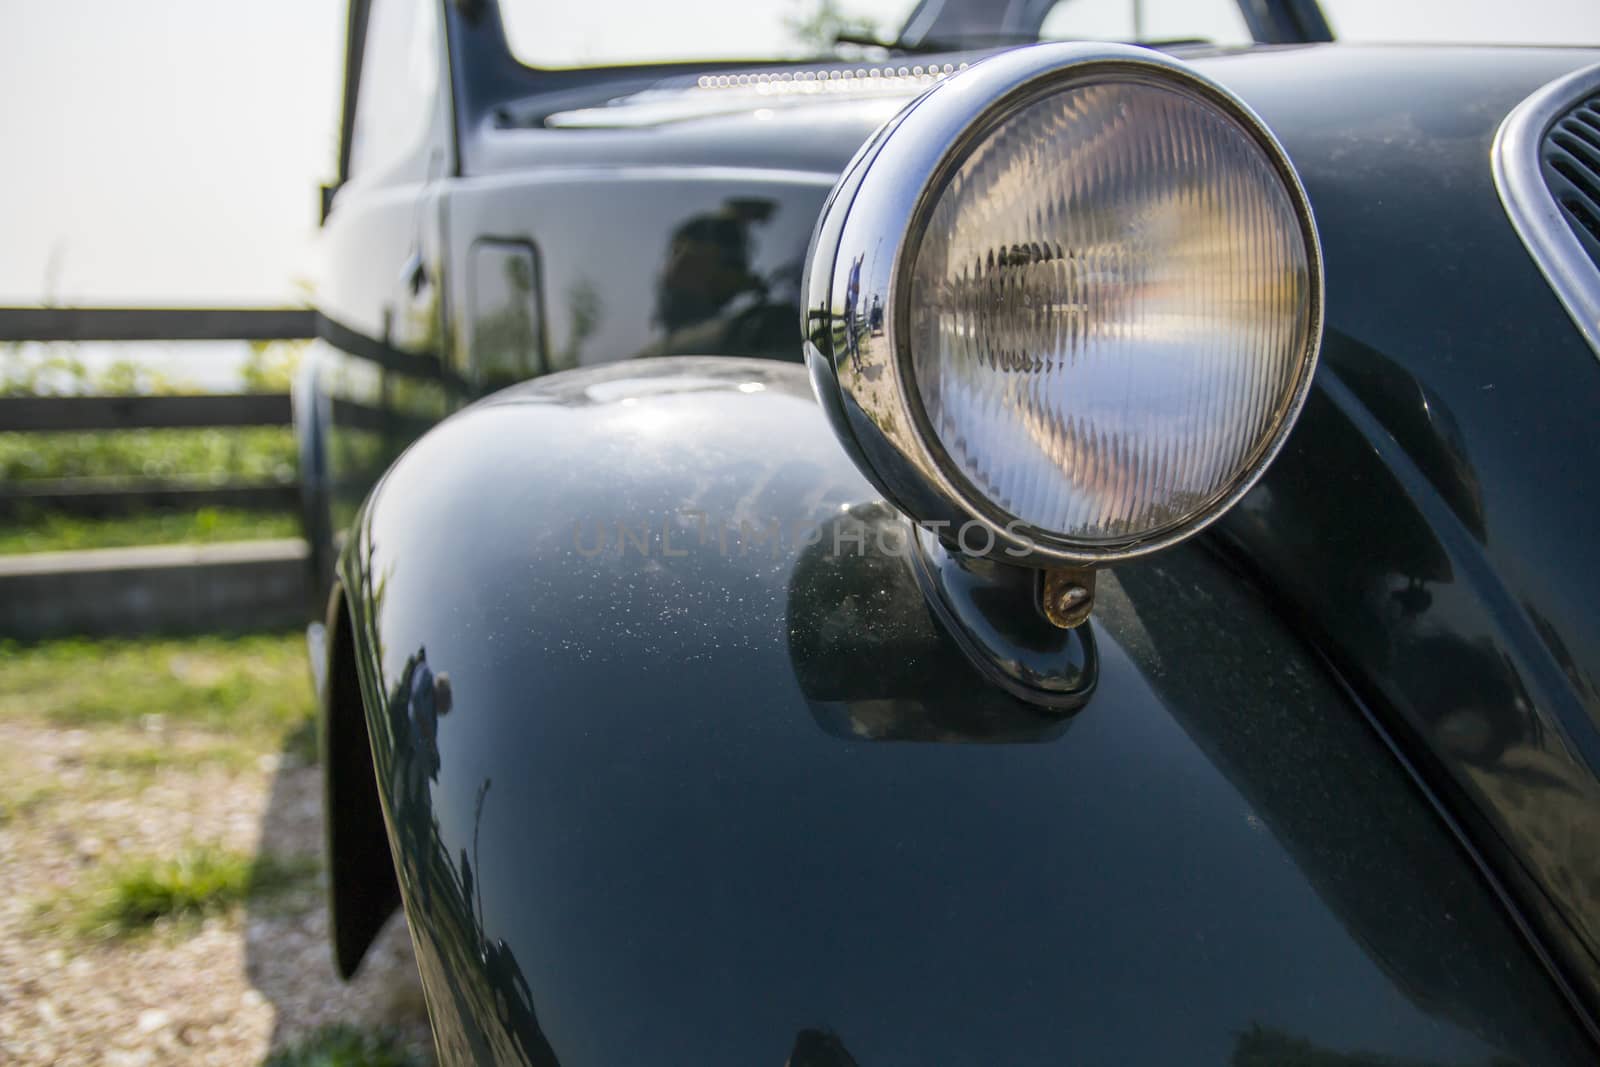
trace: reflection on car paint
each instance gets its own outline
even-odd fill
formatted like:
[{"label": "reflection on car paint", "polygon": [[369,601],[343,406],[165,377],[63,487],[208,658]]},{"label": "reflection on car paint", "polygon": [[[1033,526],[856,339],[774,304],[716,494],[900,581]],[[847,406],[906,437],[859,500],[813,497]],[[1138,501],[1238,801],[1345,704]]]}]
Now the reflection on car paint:
[{"label": "reflection on car paint", "polygon": [[[739,360],[654,361],[519,388],[430,434],[388,477],[363,519],[353,607],[389,717],[373,726],[380,780],[407,783],[390,812],[421,967],[442,1045],[450,1054],[537,1063],[639,1062],[693,1047],[697,1062],[774,1062],[815,1053],[858,1064],[1020,1057],[1160,1059],[1185,1049],[1206,1059],[1375,1049],[1396,1063],[1579,1062],[1586,1048],[1474,869],[1356,710],[1251,594],[1195,547],[1119,569],[1102,584],[1094,626],[1104,662],[1100,692],[1063,730],[979,746],[995,715],[948,698],[985,685],[937,629],[917,590],[871,557],[846,557],[824,581],[796,543],[770,556],[685,537],[683,557],[620,551],[582,558],[566,537],[585,512],[646,514],[679,504],[785,523],[872,505],[873,496],[833,444],[799,369]],[[858,623],[875,611],[896,619],[876,677],[829,674],[830,627]],[[535,497],[495,491],[505,474],[483,445],[547,456],[555,491]],[[1181,983],[1193,1010],[1146,1029],[1128,1022],[1170,983]],[[1009,1015],[956,1011],[976,976]],[[750,455],[743,445],[758,428],[790,442],[782,454]],[[677,450],[638,451],[679,424],[702,428]],[[493,503],[463,531],[462,499]],[[1123,913],[1143,916],[1140,939],[1119,937]],[[842,615],[817,600],[859,603],[868,614]],[[439,715],[440,675],[449,675],[449,713]]]}]

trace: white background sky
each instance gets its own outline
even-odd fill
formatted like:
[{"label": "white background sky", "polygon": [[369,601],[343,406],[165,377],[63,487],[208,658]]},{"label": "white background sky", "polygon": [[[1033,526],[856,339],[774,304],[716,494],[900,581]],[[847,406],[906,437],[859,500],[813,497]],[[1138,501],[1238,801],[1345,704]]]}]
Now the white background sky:
[{"label": "white background sky", "polygon": [[296,297],[293,278],[308,273],[303,250],[316,222],[318,182],[332,177],[336,156],[336,123],[344,31],[344,5],[338,0],[0,0],[0,303],[31,304],[53,295],[58,303],[286,303]]},{"label": "white background sky", "polygon": [[[310,274],[305,245],[314,230],[318,183],[333,177],[344,26],[344,0],[0,0],[0,303],[281,303],[297,299],[296,278]],[[1324,0],[1339,31],[1360,38],[1600,41],[1600,0]],[[605,0],[575,8],[569,0],[503,0],[527,5],[534,20],[593,10],[615,25],[617,8],[644,0]],[[707,20],[701,15],[672,21],[702,40]],[[671,6],[648,0],[653,11],[697,12],[694,0]],[[774,0],[774,6],[791,10],[799,0]]]}]

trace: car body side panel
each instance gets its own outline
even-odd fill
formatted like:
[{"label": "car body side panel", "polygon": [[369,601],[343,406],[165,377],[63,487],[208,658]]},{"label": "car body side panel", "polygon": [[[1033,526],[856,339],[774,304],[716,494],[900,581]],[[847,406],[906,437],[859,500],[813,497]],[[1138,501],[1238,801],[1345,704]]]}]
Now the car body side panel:
[{"label": "car body side panel", "polygon": [[343,567],[379,788],[440,1047],[449,1061],[838,1065],[1282,1061],[1359,1053],[1397,1063],[1588,1062],[1593,1050],[1484,879],[1358,709],[1247,586],[1191,545],[1103,576],[1094,626],[1101,659],[1096,697],[1070,720],[1041,715],[988,687],[933,618],[894,541],[899,526],[835,445],[800,368],[764,361],[663,359],[571,372],[514,388],[451,418],[402,456],[367,504]]},{"label": "car body side panel", "polygon": [[1600,542],[1600,365],[1519,240],[1494,189],[1488,154],[1501,118],[1538,85],[1600,59],[1595,50],[1347,49],[1303,49],[1289,79],[1269,55],[1240,56],[1210,69],[1259,109],[1289,150],[1316,212],[1326,264],[1328,328],[1313,396],[1286,448],[1262,482],[1218,531],[1357,688],[1406,730],[1408,746],[1533,913],[1593,1003],[1600,1003],[1600,592],[1593,551]]},{"label": "car body side panel", "polygon": [[482,296],[482,281],[463,268],[486,243],[518,243],[539,252],[547,346],[529,363],[551,371],[627,357],[731,354],[798,361],[798,296],[805,246],[835,175],[827,171],[786,172],[760,168],[599,166],[592,168],[541,168],[526,173],[452,181],[447,199],[452,264],[450,300],[461,322],[453,356],[460,375],[477,381],[485,355],[494,358],[493,338],[504,333],[506,314]]}]

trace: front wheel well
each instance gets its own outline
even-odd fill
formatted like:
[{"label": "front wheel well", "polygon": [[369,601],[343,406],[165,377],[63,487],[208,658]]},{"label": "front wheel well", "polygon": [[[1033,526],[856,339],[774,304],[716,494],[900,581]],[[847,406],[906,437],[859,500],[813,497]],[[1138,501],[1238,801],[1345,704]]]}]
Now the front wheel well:
[{"label": "front wheel well", "polygon": [[320,705],[323,759],[326,856],[329,874],[330,927],[337,970],[346,979],[354,974],[366,952],[401,899],[375,777],[371,746],[358,676],[354,633],[341,585],[334,584],[327,613],[328,667]]}]

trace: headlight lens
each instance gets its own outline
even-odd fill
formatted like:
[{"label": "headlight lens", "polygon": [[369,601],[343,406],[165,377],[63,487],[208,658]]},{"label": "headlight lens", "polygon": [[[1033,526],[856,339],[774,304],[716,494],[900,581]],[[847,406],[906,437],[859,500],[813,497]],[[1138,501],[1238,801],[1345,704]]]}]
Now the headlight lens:
[{"label": "headlight lens", "polygon": [[1278,172],[1250,134],[1216,107],[1177,87],[1123,79],[1053,92],[1004,117],[978,141],[933,197],[909,280],[908,352],[921,407],[952,468],[1006,515],[1075,542],[1119,541],[1168,529],[1216,501],[1258,457],[1289,410],[1305,345],[1311,282],[1298,217]]},{"label": "headlight lens", "polygon": [[980,521],[1000,539],[1046,562],[1103,563],[1154,551],[1204,527],[1248,490],[1280,447],[1306,395],[1321,340],[1322,278],[1315,231],[1303,190],[1280,146],[1242,103],[1171,58],[1126,47],[1060,45],[1021,49],[984,61],[927,93],[870,142],[847,172],[818,225],[808,283],[812,373],[825,407],[864,470],[914,520]]}]

